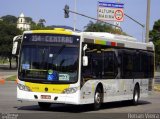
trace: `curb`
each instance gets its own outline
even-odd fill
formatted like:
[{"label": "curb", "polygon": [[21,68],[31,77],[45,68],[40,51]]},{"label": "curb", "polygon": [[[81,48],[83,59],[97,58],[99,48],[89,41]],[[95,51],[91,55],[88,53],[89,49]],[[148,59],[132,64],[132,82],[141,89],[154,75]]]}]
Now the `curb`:
[{"label": "curb", "polygon": [[18,84],[18,80],[17,79],[14,81],[16,83],[14,84]]}]

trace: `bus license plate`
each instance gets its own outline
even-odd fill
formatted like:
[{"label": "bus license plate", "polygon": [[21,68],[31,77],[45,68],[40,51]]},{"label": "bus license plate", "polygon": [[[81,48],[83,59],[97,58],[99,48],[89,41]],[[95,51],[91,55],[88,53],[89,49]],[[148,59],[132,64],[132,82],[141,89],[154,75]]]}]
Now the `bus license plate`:
[{"label": "bus license plate", "polygon": [[51,96],[49,95],[41,95],[41,99],[51,99]]}]

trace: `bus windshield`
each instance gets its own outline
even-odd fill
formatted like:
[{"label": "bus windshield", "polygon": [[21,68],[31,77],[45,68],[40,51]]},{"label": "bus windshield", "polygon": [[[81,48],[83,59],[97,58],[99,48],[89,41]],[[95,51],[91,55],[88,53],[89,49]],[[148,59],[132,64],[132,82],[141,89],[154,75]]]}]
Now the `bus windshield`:
[{"label": "bus windshield", "polygon": [[[78,56],[79,48],[78,44],[56,43],[51,43],[45,42],[41,43],[37,42],[33,43],[34,42],[25,42],[25,40],[22,44],[20,57],[19,74],[19,79],[25,81],[37,82],[44,83],[72,83],[77,82],[78,66]],[[78,40],[77,39],[77,38],[72,40]],[[44,41],[44,36],[43,39]]]}]

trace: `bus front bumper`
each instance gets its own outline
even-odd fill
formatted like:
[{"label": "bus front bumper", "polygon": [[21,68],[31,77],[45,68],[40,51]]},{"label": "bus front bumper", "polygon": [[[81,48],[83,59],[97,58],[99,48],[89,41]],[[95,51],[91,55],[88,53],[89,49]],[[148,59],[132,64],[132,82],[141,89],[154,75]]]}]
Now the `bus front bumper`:
[{"label": "bus front bumper", "polygon": [[43,102],[56,103],[69,104],[73,104],[77,105],[80,104],[79,99],[80,91],[75,92],[77,93],[69,94],[59,94],[47,93],[31,92],[20,90],[17,86],[17,100],[20,101],[30,101]]}]

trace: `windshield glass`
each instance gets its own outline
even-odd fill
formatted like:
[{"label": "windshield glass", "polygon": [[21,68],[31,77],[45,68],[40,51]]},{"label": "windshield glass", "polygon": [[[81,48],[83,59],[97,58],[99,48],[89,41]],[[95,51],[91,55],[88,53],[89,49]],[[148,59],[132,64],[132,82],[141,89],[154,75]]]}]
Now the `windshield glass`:
[{"label": "windshield glass", "polygon": [[[33,43],[34,42],[31,43],[27,42],[26,44],[25,41],[22,45],[20,59],[19,72],[19,76],[20,80],[30,81],[34,82],[51,83],[72,83],[77,81],[78,67],[78,54],[79,48],[78,44],[56,43],[37,43],[39,42]],[[77,39],[73,39],[78,41]]]}]

